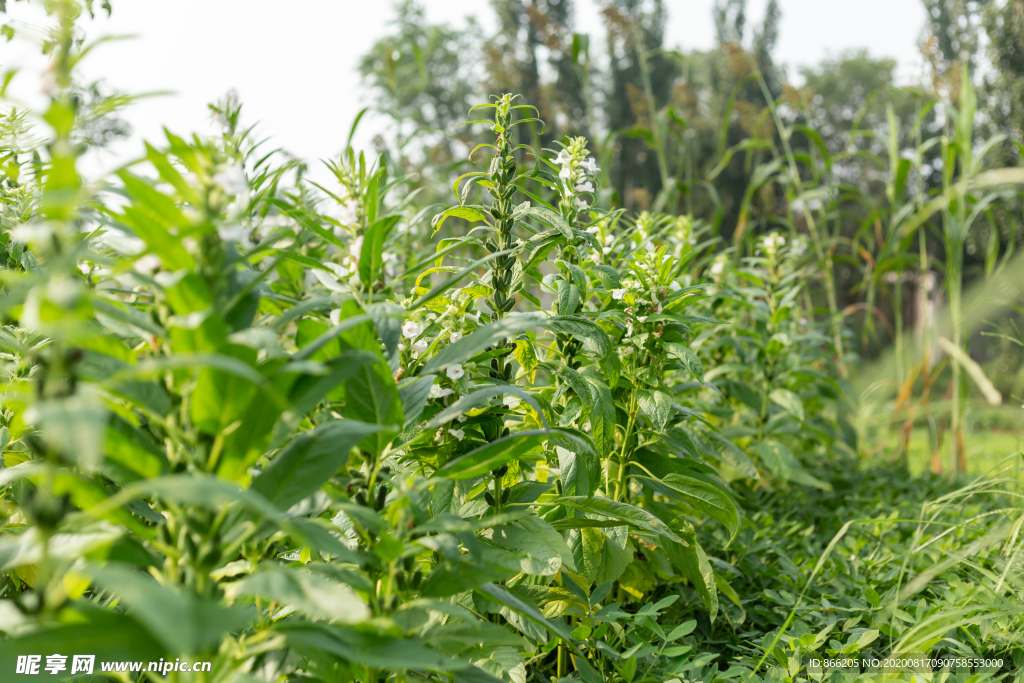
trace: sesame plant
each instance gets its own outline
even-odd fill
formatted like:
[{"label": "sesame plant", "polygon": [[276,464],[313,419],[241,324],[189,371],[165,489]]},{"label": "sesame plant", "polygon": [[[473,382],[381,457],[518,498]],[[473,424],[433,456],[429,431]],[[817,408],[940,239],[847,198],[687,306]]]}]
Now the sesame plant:
[{"label": "sesame plant", "polygon": [[776,481],[828,488],[828,484],[809,474],[795,454],[806,454],[817,462],[838,449],[856,453],[855,437],[841,398],[843,394],[835,361],[838,356],[827,327],[808,319],[802,303],[806,290],[808,263],[806,241],[800,236],[790,245],[780,233],[770,233],[758,243],[756,255],[744,259],[739,269],[727,268],[726,260],[715,260],[709,270],[722,289],[711,305],[712,315],[730,321],[702,337],[700,350],[718,362],[705,378],[716,390],[702,395],[704,412],[722,429],[711,436],[718,446],[734,453],[744,470],[757,471]]}]

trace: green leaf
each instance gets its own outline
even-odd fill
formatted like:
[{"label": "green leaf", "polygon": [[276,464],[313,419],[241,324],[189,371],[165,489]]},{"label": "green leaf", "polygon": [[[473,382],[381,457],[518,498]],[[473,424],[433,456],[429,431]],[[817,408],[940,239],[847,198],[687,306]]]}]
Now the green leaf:
[{"label": "green leaf", "polygon": [[671,397],[664,392],[657,390],[649,390],[643,389],[637,394],[639,406],[644,413],[651,419],[658,431],[660,431],[664,429],[673,411]]},{"label": "green leaf", "polygon": [[544,324],[547,318],[544,314],[536,313],[513,314],[483,326],[453,344],[446,346],[427,362],[419,374],[424,375],[438,372],[451,365],[460,364],[492,346],[497,342]]},{"label": "green leaf", "polygon": [[[673,473],[658,481],[673,492],[691,508],[698,512],[706,514],[724,525],[730,534],[730,541],[735,538],[738,531],[739,521],[739,512],[735,504],[729,496],[716,486],[697,479]],[[650,477],[640,476],[642,480]]]},{"label": "green leaf", "polygon": [[562,280],[558,281],[558,312],[564,314],[569,315],[576,312],[581,302],[580,292],[576,285]]},{"label": "green leaf", "polygon": [[[346,418],[358,420],[370,424],[390,426],[395,430],[379,431],[369,436],[360,444],[361,448],[380,454],[393,437],[395,432],[403,426],[402,402],[393,378],[382,354],[374,325],[367,320],[342,332],[339,337],[343,349],[364,351],[372,354],[379,359],[375,364],[362,365],[354,374],[345,381],[345,399],[344,414]],[[363,317],[358,303],[350,300],[343,303],[341,316],[342,324],[349,320]]]},{"label": "green leaf", "polygon": [[552,318],[547,322],[547,327],[555,332],[572,336],[583,344],[585,350],[601,358],[605,357],[610,353],[611,345],[606,332],[596,323],[583,317],[568,315],[560,315]]},{"label": "green leaf", "polygon": [[691,526],[687,534],[689,545],[670,543],[666,548],[670,559],[685,575],[700,595],[709,614],[709,620],[714,623],[719,608],[714,572],[703,549],[695,539],[695,535]]},{"label": "green leaf", "polygon": [[771,391],[769,395],[770,400],[785,409],[791,415],[801,421],[804,421],[805,413],[803,403],[799,396],[793,392],[786,389],[778,388]]},{"label": "green leaf", "polygon": [[[216,434],[239,419],[256,395],[257,387],[264,381],[261,375],[259,384],[254,384],[249,378],[215,368],[204,367],[200,372],[190,404],[190,413],[193,423],[202,431],[208,434]],[[232,344],[225,349],[228,355],[221,356],[250,368],[257,362],[257,352],[251,348]]]},{"label": "green leaf", "polygon": [[535,398],[518,386],[503,384],[494,384],[496,385],[485,386],[463,396],[457,401],[436,414],[433,418],[424,425],[423,429],[428,430],[434,429],[455,419],[458,415],[466,413],[473,409],[486,405],[493,397],[508,395],[516,396],[526,401],[544,421],[542,408]]},{"label": "green leaf", "polygon": [[525,517],[509,524],[489,528],[481,534],[481,538],[490,544],[515,554],[519,559],[519,569],[524,573],[536,576],[552,576],[558,572],[564,564],[575,572],[575,567],[569,549],[561,535],[547,522],[537,517]]},{"label": "green leaf", "polygon": [[682,344],[673,342],[666,342],[664,346],[667,352],[682,362],[698,382],[704,385],[704,370],[701,362],[697,356],[689,348]]},{"label": "green leaf", "polygon": [[363,235],[363,241],[359,261],[360,280],[368,286],[372,286],[380,279],[382,263],[383,246],[389,232],[400,219],[400,215],[389,215],[378,219],[369,225]]},{"label": "green leaf", "polygon": [[425,408],[430,395],[430,391],[436,379],[434,375],[426,375],[406,380],[397,387],[401,399],[405,422],[404,427],[408,429],[416,425]]},{"label": "green leaf", "polygon": [[561,638],[578,653],[575,640],[572,636],[570,631],[562,622],[545,618],[538,608],[504,588],[492,583],[487,583],[475,589],[498,603],[507,607],[518,614]]},{"label": "green leaf", "polygon": [[626,527],[614,527],[605,529],[590,527],[584,527],[579,532],[579,554],[582,559],[581,570],[585,578],[598,584],[615,581],[621,576],[633,559],[635,552],[629,540]]},{"label": "green leaf", "polygon": [[537,206],[532,206],[528,205],[517,209],[513,214],[513,219],[518,222],[528,216],[534,217],[548,225],[556,229],[571,243],[574,239],[572,229],[560,215],[548,208]]},{"label": "green leaf", "polygon": [[577,454],[574,449],[563,446],[556,446],[556,454],[558,461],[560,474],[559,478],[561,482],[563,494],[569,496],[590,496],[590,474],[584,458]]},{"label": "green leaf", "polygon": [[674,541],[682,543],[682,539],[662,521],[648,511],[629,504],[598,496],[591,498],[579,496],[561,497],[543,503],[547,505],[562,505],[588,513],[605,516],[618,521],[651,536],[664,536]]},{"label": "green leaf", "polygon": [[466,669],[454,673],[454,683],[505,683],[504,679],[496,677],[489,673],[475,666],[471,666]]},{"label": "green leaf", "polygon": [[580,373],[564,365],[560,365],[555,369],[558,374],[579,397],[582,402],[583,410],[578,420],[581,425],[590,422],[590,432],[593,436],[602,457],[606,457],[615,449],[615,406],[611,391],[605,383],[601,375],[595,372]]},{"label": "green leaf", "polygon": [[473,660],[474,665],[496,676],[505,676],[513,683],[527,683],[527,673],[525,662],[516,647],[508,646],[500,646],[489,649],[487,658]]},{"label": "green leaf", "polygon": [[540,446],[550,436],[549,430],[528,430],[514,433],[471,451],[447,463],[436,472],[435,476],[458,480],[475,478],[486,474],[512,460],[524,456],[529,451]]},{"label": "green leaf", "polygon": [[305,656],[315,659],[330,655],[345,663],[354,662],[364,666],[399,672],[406,669],[436,671],[455,671],[467,668],[467,663],[444,655],[418,638],[405,638],[379,634],[371,631],[361,631],[351,627],[286,620],[276,625],[273,630],[284,635],[289,646]]},{"label": "green leaf", "polygon": [[832,485],[815,477],[809,473],[786,446],[779,441],[770,439],[758,443],[754,449],[761,461],[772,474],[781,479],[827,491],[832,491]]},{"label": "green leaf", "polygon": [[315,492],[347,462],[350,450],[368,436],[387,428],[380,425],[363,423],[356,420],[347,419],[327,422],[299,435],[277,454],[263,472],[252,481],[251,488],[281,509],[285,510]]},{"label": "green leaf", "polygon": [[466,206],[458,206],[449,208],[437,214],[432,219],[431,223],[434,235],[447,218],[452,217],[460,218],[472,222],[485,220],[485,214],[480,210]]},{"label": "green leaf", "polygon": [[150,633],[172,652],[185,654],[196,653],[211,647],[216,648],[224,635],[242,628],[254,616],[254,610],[242,607],[224,607],[211,600],[199,597],[192,592],[161,585],[149,575],[135,569],[113,565],[101,567],[91,566],[84,570],[96,584],[120,597],[123,604],[128,607],[130,615],[143,624]]},{"label": "green leaf", "polygon": [[371,616],[368,607],[347,585],[301,568],[278,565],[258,572],[240,581],[230,584],[226,590],[227,596],[233,600],[243,597],[256,598],[291,606],[313,618],[329,619],[338,623],[357,623]]},{"label": "green leaf", "polygon": [[[18,656],[38,654],[43,656],[40,668],[43,680],[52,677],[44,671],[45,655],[55,653],[68,656],[68,672],[74,655],[94,655],[97,661],[154,661],[168,654],[168,650],[134,619],[122,613],[82,605],[70,613],[75,622],[49,626],[16,638],[6,638],[0,642],[0,669],[15,679],[31,680],[14,674]],[[100,672],[97,664],[95,671]]]},{"label": "green leaf", "polygon": [[755,479],[759,478],[759,473],[754,465],[738,446],[716,433],[708,432],[707,437],[713,450],[708,454],[733,467],[746,477]]}]

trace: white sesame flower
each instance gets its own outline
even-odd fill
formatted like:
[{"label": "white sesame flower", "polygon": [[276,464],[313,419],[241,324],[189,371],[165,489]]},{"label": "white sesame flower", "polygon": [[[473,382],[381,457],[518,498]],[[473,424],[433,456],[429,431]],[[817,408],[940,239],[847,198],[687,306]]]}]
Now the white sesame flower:
[{"label": "white sesame flower", "polygon": [[136,260],[134,265],[137,272],[144,275],[150,275],[162,266],[161,259],[155,254],[147,254]]},{"label": "white sesame flower", "polygon": [[785,245],[786,239],[777,233],[771,233],[763,238],[762,243],[762,247],[765,253],[770,256],[774,255],[778,249]]},{"label": "white sesame flower", "polygon": [[572,176],[571,170],[567,165],[559,172],[559,178],[569,180],[571,180]]},{"label": "white sesame flower", "polygon": [[247,238],[247,232],[241,225],[222,225],[217,228],[218,237],[227,242],[245,242]]},{"label": "white sesame flower", "polygon": [[615,300],[622,300],[626,292],[626,288],[621,288],[617,289],[612,289],[612,298]]},{"label": "white sesame flower", "polygon": [[464,376],[465,372],[461,364],[453,364],[446,367],[446,374],[450,379],[457,380]]},{"label": "white sesame flower", "polygon": [[463,338],[463,333],[458,331],[452,331],[450,334],[450,343],[456,343]]},{"label": "white sesame flower", "polygon": [[398,262],[399,260],[396,254],[389,252],[384,252],[382,255],[382,262],[385,276],[390,279],[395,277],[397,273]]},{"label": "white sesame flower", "polygon": [[638,316],[637,319],[640,323],[644,323],[647,320],[648,316]]},{"label": "white sesame flower", "polygon": [[435,384],[431,386],[430,391],[429,397],[433,399],[442,398],[446,397],[453,394],[455,392],[449,388],[444,388],[439,385]]},{"label": "white sesame flower", "polygon": [[465,318],[472,321],[474,324],[479,325],[480,323],[480,313],[470,313],[468,312],[464,314]]},{"label": "white sesame flower", "polygon": [[213,182],[228,195],[241,195],[247,192],[248,188],[248,183],[244,171],[241,166],[233,164],[228,164],[221,167],[213,176]]},{"label": "white sesame flower", "polygon": [[554,162],[561,165],[565,166],[571,163],[571,157],[567,151],[563,149],[559,153]]},{"label": "white sesame flower", "polygon": [[426,352],[429,346],[429,342],[424,339],[420,339],[412,344],[412,349],[415,354],[420,355]]},{"label": "white sesame flower", "polygon": [[337,206],[334,216],[338,223],[347,226],[353,225],[357,222],[358,216],[358,202],[354,199],[348,198],[344,203]]},{"label": "white sesame flower", "polygon": [[620,350],[623,356],[627,356],[631,354],[633,350],[634,349],[630,346],[626,346]]},{"label": "white sesame flower", "polygon": [[576,185],[574,190],[577,192],[588,192],[593,193],[595,189],[593,185],[589,180],[584,182]]},{"label": "white sesame flower", "polygon": [[350,257],[354,262],[358,262],[360,257],[363,243],[363,237],[361,234],[352,242],[349,248],[349,253]]},{"label": "white sesame flower", "polygon": [[503,405],[510,409],[514,409],[518,407],[521,403],[522,399],[520,397],[513,395],[506,395],[503,400]]},{"label": "white sesame flower", "polygon": [[397,349],[401,352],[405,351],[406,350],[406,346],[402,343],[400,343],[397,345]]},{"label": "white sesame flower", "polygon": [[463,440],[465,436],[464,430],[458,429],[448,429],[448,434],[454,437],[459,441]]},{"label": "white sesame flower", "polygon": [[716,277],[722,274],[724,270],[725,266],[725,259],[716,259],[710,268],[711,275]]},{"label": "white sesame flower", "polygon": [[606,246],[610,246],[614,243],[616,238],[613,234],[608,234],[605,239],[605,244]]},{"label": "white sesame flower", "polygon": [[347,278],[351,274],[348,268],[342,265],[331,262],[325,262],[324,266],[328,268],[335,275],[340,279]]},{"label": "white sesame flower", "polygon": [[581,165],[592,175],[596,175],[600,170],[600,169],[597,165],[595,157],[589,157],[583,161]]},{"label": "white sesame flower", "polygon": [[422,333],[423,329],[422,325],[413,321],[408,321],[403,324],[402,331],[403,336],[410,338],[418,337]]},{"label": "white sesame flower", "polygon": [[581,210],[585,210],[590,207],[586,201],[579,197],[575,197],[575,202],[577,209]]},{"label": "white sesame flower", "polygon": [[592,234],[598,234],[600,231],[600,227],[595,225],[587,228],[586,228],[585,232]]},{"label": "white sesame flower", "polygon": [[670,291],[675,292],[676,292],[680,291],[681,287],[678,282],[673,280],[670,284],[669,287]]},{"label": "white sesame flower", "polygon": [[603,246],[602,252],[605,256],[611,253],[612,249],[612,247],[608,246],[604,247]]}]

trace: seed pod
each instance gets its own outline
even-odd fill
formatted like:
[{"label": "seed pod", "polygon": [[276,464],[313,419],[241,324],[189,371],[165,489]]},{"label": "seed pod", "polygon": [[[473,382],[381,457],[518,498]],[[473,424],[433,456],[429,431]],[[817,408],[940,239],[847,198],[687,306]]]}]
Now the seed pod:
[{"label": "seed pod", "polygon": [[419,569],[412,575],[410,584],[413,590],[419,590],[423,582],[424,577],[423,573]]},{"label": "seed pod", "polygon": [[505,489],[502,494],[501,501],[503,505],[508,502],[511,493],[511,489]]},{"label": "seed pod", "polygon": [[354,499],[356,503],[363,506],[367,506],[367,498],[365,490],[361,490],[357,492]]},{"label": "seed pod", "polygon": [[374,508],[379,511],[383,509],[386,499],[388,491],[386,485],[380,485],[377,491],[376,499]]},{"label": "seed pod", "polygon": [[486,501],[489,505],[493,507],[495,504],[495,500],[493,496],[490,492],[485,492],[484,495]]},{"label": "seed pod", "polygon": [[497,470],[495,474],[499,477],[503,477],[507,474],[508,470],[508,465],[503,465],[502,467]]},{"label": "seed pod", "polygon": [[410,555],[403,559],[403,565],[406,572],[411,571],[415,565],[415,557]]}]

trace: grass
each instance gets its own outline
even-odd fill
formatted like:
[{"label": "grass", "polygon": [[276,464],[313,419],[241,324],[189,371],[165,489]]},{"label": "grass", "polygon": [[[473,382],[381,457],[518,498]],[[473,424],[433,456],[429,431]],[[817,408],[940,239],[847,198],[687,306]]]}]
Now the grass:
[{"label": "grass", "polygon": [[[1007,456],[1014,453],[1020,453],[1024,445],[1024,431],[1007,431],[985,430],[968,434],[965,439],[965,445],[967,457],[967,475],[971,477],[988,473],[998,466],[1005,466]],[[931,458],[928,431],[925,427],[913,430],[908,451],[908,464],[912,475],[919,476],[929,470]],[[941,454],[943,463],[947,463],[949,456],[948,443],[943,446]],[[1024,458],[1018,458],[1019,475],[1024,478]]]}]

